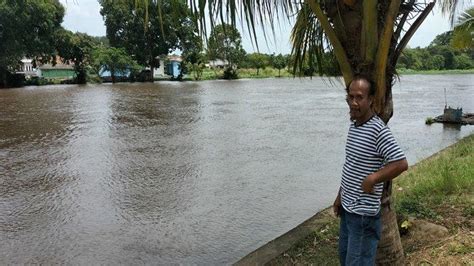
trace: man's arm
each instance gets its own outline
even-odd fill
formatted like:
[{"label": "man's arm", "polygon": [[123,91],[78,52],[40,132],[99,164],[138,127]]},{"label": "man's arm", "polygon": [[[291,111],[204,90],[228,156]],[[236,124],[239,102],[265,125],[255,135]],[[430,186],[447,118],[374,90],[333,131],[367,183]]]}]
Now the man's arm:
[{"label": "man's arm", "polygon": [[341,201],[340,192],[341,188],[340,187],[336,198],[333,204],[333,211],[336,216],[339,216],[340,215],[339,211],[340,213]]},{"label": "man's arm", "polygon": [[366,177],[362,183],[362,190],[367,193],[372,193],[374,185],[378,183],[387,181],[391,180],[400,175],[400,174],[408,169],[408,164],[406,158],[401,160],[395,161],[387,164],[383,168],[378,171],[373,173]]}]

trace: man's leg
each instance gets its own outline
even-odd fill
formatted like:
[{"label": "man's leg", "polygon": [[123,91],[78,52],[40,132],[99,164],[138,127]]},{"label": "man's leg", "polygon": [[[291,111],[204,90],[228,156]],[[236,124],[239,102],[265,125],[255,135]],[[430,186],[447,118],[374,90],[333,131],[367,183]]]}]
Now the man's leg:
[{"label": "man's leg", "polygon": [[364,216],[348,213],[346,215],[346,221],[349,234],[346,261],[346,265],[375,265],[375,259],[378,242],[380,238],[381,228],[381,220],[379,215],[373,217],[369,216]]},{"label": "man's leg", "polygon": [[344,210],[341,205],[339,212],[340,212],[340,222],[339,243],[339,257],[340,263],[341,265],[345,265],[347,252],[348,243],[348,239],[349,235],[348,234],[348,230],[346,220],[346,214],[345,210]]}]

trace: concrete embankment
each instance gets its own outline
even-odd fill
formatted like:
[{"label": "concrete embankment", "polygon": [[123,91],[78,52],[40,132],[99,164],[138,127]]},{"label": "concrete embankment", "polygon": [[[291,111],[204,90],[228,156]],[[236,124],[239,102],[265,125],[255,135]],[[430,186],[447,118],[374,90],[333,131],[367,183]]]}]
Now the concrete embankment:
[{"label": "concrete embankment", "polygon": [[288,232],[273,240],[247,255],[233,265],[264,265],[280,255],[297,243],[315,231],[319,231],[334,219],[331,206],[319,212],[296,227]]}]

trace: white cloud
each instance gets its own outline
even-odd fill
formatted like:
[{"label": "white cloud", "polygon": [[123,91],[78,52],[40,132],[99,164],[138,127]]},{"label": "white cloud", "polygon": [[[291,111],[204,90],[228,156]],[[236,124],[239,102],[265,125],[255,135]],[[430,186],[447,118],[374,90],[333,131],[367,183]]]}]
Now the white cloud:
[{"label": "white cloud", "polygon": [[66,14],[64,20],[62,24],[65,28],[75,32],[77,31],[87,33],[94,36],[105,36],[106,30],[104,23],[100,14],[100,6],[97,0],[59,0],[64,6],[66,10]]}]

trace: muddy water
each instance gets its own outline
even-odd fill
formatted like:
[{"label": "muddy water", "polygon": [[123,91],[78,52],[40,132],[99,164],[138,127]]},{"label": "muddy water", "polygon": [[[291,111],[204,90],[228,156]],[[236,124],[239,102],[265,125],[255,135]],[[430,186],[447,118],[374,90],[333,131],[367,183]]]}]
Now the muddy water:
[{"label": "muddy water", "polygon": [[[320,79],[278,79],[171,83],[33,87],[0,91],[0,263],[135,264],[226,264],[231,263],[272,239],[287,231],[331,203],[338,188],[348,121],[343,89]],[[424,118],[441,114],[445,101],[442,89],[447,88],[449,105],[464,107],[465,111],[474,112],[474,75],[453,75],[427,76],[404,76],[394,89],[395,115],[389,124],[412,164],[474,132],[473,126],[453,127],[436,124],[426,127]]]}]

